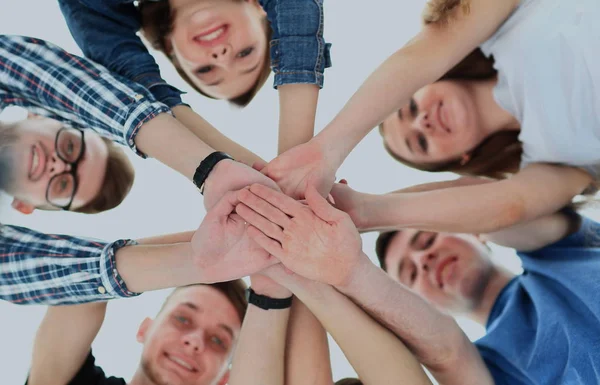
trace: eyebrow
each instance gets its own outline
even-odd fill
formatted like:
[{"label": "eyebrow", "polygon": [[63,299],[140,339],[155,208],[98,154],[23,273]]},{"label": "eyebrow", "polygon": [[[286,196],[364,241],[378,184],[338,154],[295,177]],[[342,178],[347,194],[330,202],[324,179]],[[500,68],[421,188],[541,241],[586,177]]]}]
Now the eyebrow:
[{"label": "eyebrow", "polygon": [[[203,310],[202,308],[190,302],[186,302],[181,305],[198,312],[202,312]],[[233,329],[228,326],[224,324],[219,324],[218,326],[224,330],[229,334],[230,334],[231,338],[234,338],[234,334]]]},{"label": "eyebrow", "polygon": [[205,85],[208,86],[215,86],[220,84],[225,80],[222,78],[212,83]]},{"label": "eyebrow", "polygon": [[243,74],[248,74],[254,71],[259,67],[259,63],[258,62],[255,66],[247,70],[241,72],[240,74],[245,75]]},{"label": "eyebrow", "polygon": [[402,109],[401,107],[398,111],[398,116],[400,120],[403,120],[403,116]]},{"label": "eyebrow", "polygon": [[405,143],[408,148],[409,152],[412,154],[414,154],[414,151],[411,144],[410,140],[407,138],[405,138]]}]

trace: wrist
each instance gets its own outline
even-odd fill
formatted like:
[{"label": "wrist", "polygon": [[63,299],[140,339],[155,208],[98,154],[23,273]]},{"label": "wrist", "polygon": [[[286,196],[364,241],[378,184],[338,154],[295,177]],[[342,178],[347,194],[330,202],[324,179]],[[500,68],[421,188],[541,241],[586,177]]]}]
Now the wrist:
[{"label": "wrist", "polygon": [[344,281],[340,284],[335,286],[339,291],[345,294],[351,294],[355,288],[360,288],[363,282],[365,282],[365,276],[371,273],[373,268],[378,268],[370,262],[369,257],[365,253],[361,251],[359,256],[356,262],[352,267],[348,275]]},{"label": "wrist", "polygon": [[247,289],[246,294],[249,305],[255,306],[264,310],[283,310],[291,308],[293,296],[291,294],[285,297],[274,297],[256,292],[252,287]]},{"label": "wrist", "polygon": [[202,195],[207,188],[207,187],[213,184],[216,175],[227,173],[223,169],[227,169],[230,163],[235,162],[230,156],[222,152],[216,151],[206,157],[200,164],[196,170],[193,180],[194,184],[199,188]]}]

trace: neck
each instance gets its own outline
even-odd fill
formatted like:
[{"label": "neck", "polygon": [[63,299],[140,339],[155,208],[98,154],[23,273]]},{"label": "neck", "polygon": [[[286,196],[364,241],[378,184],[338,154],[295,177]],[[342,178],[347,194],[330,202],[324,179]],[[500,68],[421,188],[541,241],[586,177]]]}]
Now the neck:
[{"label": "neck", "polygon": [[474,100],[476,111],[482,111],[479,115],[479,125],[484,132],[486,137],[500,131],[507,130],[520,130],[520,124],[515,117],[502,108],[496,101],[493,95],[493,90],[497,83],[497,76],[487,80],[468,81],[468,88]]},{"label": "neck", "polygon": [[467,316],[472,320],[480,324],[485,327],[487,323],[492,308],[500,292],[510,281],[516,275],[501,267],[495,266],[488,281],[478,305],[473,309],[470,312]]}]

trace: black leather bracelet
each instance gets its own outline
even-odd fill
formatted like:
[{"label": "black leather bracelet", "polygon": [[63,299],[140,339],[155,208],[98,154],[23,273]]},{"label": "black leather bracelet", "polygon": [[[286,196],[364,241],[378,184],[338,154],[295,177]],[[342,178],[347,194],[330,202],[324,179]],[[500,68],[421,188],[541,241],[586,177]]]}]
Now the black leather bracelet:
[{"label": "black leather bracelet", "polygon": [[202,195],[204,191],[204,185],[207,178],[210,173],[217,163],[225,159],[229,159],[233,160],[233,158],[227,154],[219,151],[215,151],[209,155],[203,160],[197,168],[194,174],[193,179],[194,184],[200,189]]},{"label": "black leather bracelet", "polygon": [[247,288],[246,292],[248,303],[258,307],[264,310],[277,309],[286,309],[291,307],[292,303],[293,296],[287,298],[279,299],[273,298],[255,293],[251,288]]}]

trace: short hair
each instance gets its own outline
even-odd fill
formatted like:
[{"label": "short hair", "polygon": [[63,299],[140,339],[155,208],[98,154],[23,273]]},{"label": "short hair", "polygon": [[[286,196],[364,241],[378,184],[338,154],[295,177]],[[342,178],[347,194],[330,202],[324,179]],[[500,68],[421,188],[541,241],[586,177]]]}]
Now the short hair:
[{"label": "short hair", "polygon": [[214,288],[226,296],[229,301],[234,307],[241,323],[243,322],[248,305],[246,297],[246,291],[247,287],[243,280],[239,279],[232,281],[207,284],[198,283],[179,287],[173,290],[165,300],[158,314],[160,314],[174,294],[181,290],[191,287],[200,286],[206,286]]},{"label": "short hair", "polygon": [[361,380],[354,378],[344,378],[346,379],[342,379],[336,382],[335,385],[363,385],[363,383]]},{"label": "short hair", "polygon": [[387,271],[387,267],[385,258],[386,254],[389,244],[393,238],[399,231],[392,231],[388,232],[381,232],[378,237],[376,241],[376,254],[381,268],[385,271]]},{"label": "short hair", "polygon": [[[204,96],[215,100],[215,98],[207,94],[195,85],[194,83],[173,58],[172,54],[172,50],[167,43],[167,38],[173,30],[173,17],[169,1],[142,1],[139,2],[139,9],[141,16],[141,30],[143,35],[153,47],[155,49],[165,54],[175,67],[180,77],[184,80],[196,91]],[[271,73],[269,48],[265,53],[264,65],[258,78],[254,85],[245,93],[228,100],[232,104],[238,107],[245,107],[250,103],[267,80]],[[272,32],[268,19],[264,16],[263,21],[263,27],[265,31],[267,42],[271,42]]]},{"label": "short hair", "polygon": [[72,210],[79,213],[93,214],[98,213],[112,209],[116,207],[123,201],[130,191],[134,181],[135,173],[134,169],[128,157],[120,147],[107,138],[102,137],[103,142],[106,144],[108,151],[108,156],[104,178],[100,191],[92,200],[82,207]]}]

